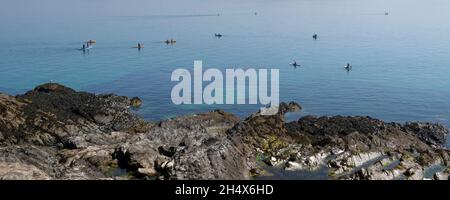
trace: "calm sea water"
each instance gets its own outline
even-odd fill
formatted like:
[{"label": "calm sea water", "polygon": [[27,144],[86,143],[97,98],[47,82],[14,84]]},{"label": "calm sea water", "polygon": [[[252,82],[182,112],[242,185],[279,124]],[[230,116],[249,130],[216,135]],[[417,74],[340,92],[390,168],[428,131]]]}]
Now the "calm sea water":
[{"label": "calm sea water", "polygon": [[[350,0],[334,1],[330,0],[264,1],[250,0],[243,6],[231,5],[222,11],[213,8],[210,12],[191,9],[184,13],[165,15],[150,13],[144,16],[51,17],[0,18],[0,91],[12,94],[24,92],[39,84],[52,80],[76,89],[100,93],[114,93],[130,96],[140,96],[144,101],[144,106],[137,112],[149,120],[159,120],[182,114],[190,114],[220,108],[244,117],[257,110],[260,105],[187,105],[177,106],[172,104],[170,97],[171,88],[176,84],[169,80],[173,70],[181,67],[193,70],[193,60],[203,60],[204,68],[212,67],[222,69],[233,67],[246,68],[280,68],[280,98],[284,101],[297,101],[305,108],[301,114],[292,114],[287,117],[294,118],[304,114],[325,115],[367,115],[389,121],[425,121],[442,123],[450,128],[450,12],[450,2],[443,0],[400,0],[386,1]],[[77,50],[87,39],[95,39],[98,43],[87,53]],[[170,47],[162,41],[174,37],[178,42]],[[288,65],[295,58],[303,67],[294,68]],[[141,51],[132,48],[140,41],[146,47]],[[353,70],[348,72],[342,67],[348,62],[353,65]],[[218,31],[225,36],[218,40],[213,36]],[[312,40],[313,32],[320,36],[317,41]]]}]

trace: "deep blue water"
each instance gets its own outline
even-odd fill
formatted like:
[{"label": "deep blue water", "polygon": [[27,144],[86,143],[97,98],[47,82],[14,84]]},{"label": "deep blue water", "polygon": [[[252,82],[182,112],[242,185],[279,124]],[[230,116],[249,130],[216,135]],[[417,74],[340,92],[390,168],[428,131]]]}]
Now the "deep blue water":
[{"label": "deep blue water", "polygon": [[[144,106],[137,112],[149,120],[159,120],[182,114],[190,114],[220,108],[244,117],[257,110],[261,105],[186,105],[178,106],[171,103],[170,96],[171,88],[176,84],[170,81],[171,72],[177,68],[193,69],[193,60],[203,60],[204,68],[212,67],[222,69],[233,67],[246,68],[280,68],[280,97],[282,101],[297,101],[305,108],[300,115],[310,114],[319,115],[367,115],[389,121],[425,121],[442,123],[450,128],[450,12],[450,2],[443,0],[399,0],[387,1],[349,0],[335,1],[329,0],[265,1],[249,0],[244,7],[230,5],[217,16],[217,8],[210,11],[189,9],[183,13],[164,15],[150,13],[144,16],[126,16],[122,15],[82,17],[30,17],[0,18],[0,88],[2,92],[13,94],[20,93],[51,80],[79,90],[101,93],[113,92],[121,95],[138,96],[144,100]],[[76,50],[88,39],[98,40],[96,46],[86,53]],[[174,37],[178,42],[170,47],[162,41]],[[295,59],[303,66],[295,69],[287,64]],[[140,41],[146,47],[141,51],[132,48]],[[349,61],[353,66],[353,70],[348,72],[342,68]],[[213,36],[218,31],[225,36],[218,40]],[[313,32],[320,36],[317,41],[312,40]],[[295,114],[289,118],[299,117]]]}]

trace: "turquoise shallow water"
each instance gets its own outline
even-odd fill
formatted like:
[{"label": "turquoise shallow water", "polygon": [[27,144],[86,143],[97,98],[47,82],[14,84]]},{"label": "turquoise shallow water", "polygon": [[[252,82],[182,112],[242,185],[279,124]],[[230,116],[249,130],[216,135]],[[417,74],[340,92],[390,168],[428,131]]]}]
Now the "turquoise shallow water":
[{"label": "turquoise shallow water", "polygon": [[[0,19],[1,32],[0,37],[0,90],[7,93],[16,94],[30,89],[39,84],[52,80],[80,90],[102,93],[114,92],[121,95],[138,96],[144,100],[144,106],[137,112],[149,120],[159,120],[182,114],[188,114],[221,108],[244,117],[257,110],[260,105],[173,105],[170,99],[171,88],[175,85],[170,79],[171,71],[180,67],[192,69],[194,60],[203,60],[204,68],[212,67],[222,69],[233,67],[246,68],[280,68],[280,98],[284,101],[297,101],[305,108],[300,115],[310,114],[321,115],[368,115],[388,121],[426,121],[442,123],[450,128],[450,56],[450,25],[448,9],[450,2],[442,0],[424,1],[419,0],[373,1],[366,0],[320,1],[301,0],[297,1],[254,1],[246,2],[246,6],[230,5],[216,16],[218,8],[208,11],[187,10],[183,13],[164,15],[150,13],[144,16],[132,16],[58,17],[21,17]],[[87,54],[77,50],[83,41],[94,38],[98,43]],[[294,58],[303,65],[295,69],[287,64]],[[172,46],[165,45],[162,41],[172,37],[178,41]],[[140,41],[146,47],[141,51],[132,48]],[[353,66],[353,70],[348,72],[342,68],[349,61]],[[215,31],[225,35],[220,40],[214,37]],[[310,37],[316,32],[320,37],[316,42]],[[384,11],[389,11],[389,15],[384,15]],[[299,117],[295,113],[290,118]]]}]

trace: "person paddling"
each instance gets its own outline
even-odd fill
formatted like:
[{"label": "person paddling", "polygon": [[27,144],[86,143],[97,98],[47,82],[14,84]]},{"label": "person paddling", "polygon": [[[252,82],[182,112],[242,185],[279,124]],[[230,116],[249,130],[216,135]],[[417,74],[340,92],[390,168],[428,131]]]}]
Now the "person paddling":
[{"label": "person paddling", "polygon": [[295,67],[296,68],[298,66],[300,66],[300,64],[297,64],[297,63],[294,59],[292,63],[289,64]]},{"label": "person paddling", "polygon": [[343,67],[348,71],[349,71],[353,68],[352,67],[349,62],[348,64],[347,62],[346,66]]}]

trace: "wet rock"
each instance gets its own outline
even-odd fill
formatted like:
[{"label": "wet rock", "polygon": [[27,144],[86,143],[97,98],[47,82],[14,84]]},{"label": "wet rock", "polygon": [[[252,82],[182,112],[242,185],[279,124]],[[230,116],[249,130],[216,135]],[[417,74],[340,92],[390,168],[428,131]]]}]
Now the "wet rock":
[{"label": "wet rock", "polygon": [[342,149],[334,147],[334,148],[331,149],[331,153],[334,155],[338,155],[343,153],[346,152]]},{"label": "wet rock", "polygon": [[262,175],[263,171],[262,169],[258,168],[253,168],[250,170],[251,176],[258,176]]},{"label": "wet rock", "polygon": [[298,103],[294,102],[290,102],[288,103],[282,102],[279,107],[279,115],[283,115],[289,112],[299,112],[302,108]]},{"label": "wet rock", "polygon": [[286,160],[275,158],[277,157],[271,156],[273,157],[269,157],[264,160],[266,164],[270,165],[271,166],[276,166],[274,167],[282,165],[285,161]]},{"label": "wet rock", "polygon": [[438,172],[434,174],[433,179],[436,180],[449,180],[449,175],[448,171],[444,171],[442,172]]},{"label": "wet rock", "polygon": [[291,171],[295,171],[304,169],[304,166],[301,164],[296,162],[290,161],[288,161],[285,166],[285,170]]},{"label": "wet rock", "polygon": [[133,97],[130,101],[130,105],[133,107],[137,108],[141,106],[142,104],[142,100],[138,97]]}]

